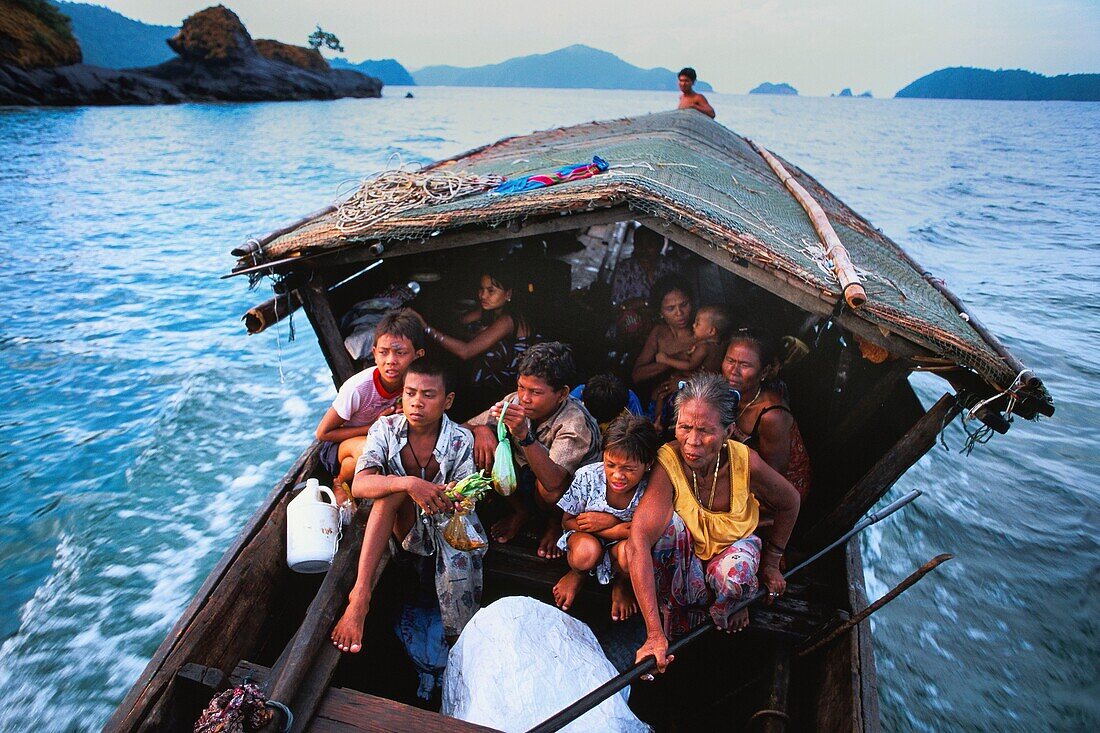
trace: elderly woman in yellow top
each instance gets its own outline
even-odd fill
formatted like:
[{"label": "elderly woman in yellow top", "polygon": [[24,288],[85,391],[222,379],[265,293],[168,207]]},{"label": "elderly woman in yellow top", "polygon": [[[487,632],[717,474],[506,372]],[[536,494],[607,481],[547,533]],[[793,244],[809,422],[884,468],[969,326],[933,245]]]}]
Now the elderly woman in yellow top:
[{"label": "elderly woman in yellow top", "polygon": [[[736,402],[725,379],[718,375],[696,374],[675,395],[675,440],[662,447],[634,516],[626,558],[638,604],[646,625],[647,640],[637,653],[638,662],[652,654],[662,672],[672,657],[666,657],[670,637],[678,636],[703,619],[707,605],[715,625],[728,631],[738,631],[748,624],[748,611],[732,612],[732,608],[744,595],[756,592],[762,580],[772,600],[787,589],[778,567],[801,504],[796,489],[752,450],[728,437],[728,430],[736,418]],[[766,550],[755,534],[761,502],[776,516]]]}]

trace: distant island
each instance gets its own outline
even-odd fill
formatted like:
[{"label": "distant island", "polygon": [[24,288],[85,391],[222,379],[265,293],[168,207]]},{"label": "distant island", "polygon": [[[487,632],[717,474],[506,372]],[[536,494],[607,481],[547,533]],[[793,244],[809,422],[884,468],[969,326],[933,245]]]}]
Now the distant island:
[{"label": "distant island", "polygon": [[253,40],[236,14],[223,6],[211,7],[189,16],[166,44],[176,55],[161,64],[131,69],[113,69],[83,63],[83,53],[72,29],[72,21],[48,0],[0,0],[0,105],[33,106],[37,105],[66,106],[144,104],[165,104],[202,101],[280,101],[381,96],[382,81],[351,70],[332,69],[317,50],[264,39]]},{"label": "distant island", "polygon": [[873,96],[869,90],[858,95],[854,95],[851,89],[846,87],[836,94],[830,95],[834,97],[845,98],[854,98],[858,96],[858,98],[872,98]]},{"label": "distant island", "polygon": [[117,12],[102,6],[83,3],[61,2],[56,5],[70,19],[72,31],[83,53],[83,63],[90,65],[114,69],[136,68],[157,65],[174,58],[175,54],[167,44],[167,40],[179,32],[179,27],[153,25],[129,18]]},{"label": "distant island", "polygon": [[782,83],[774,84],[769,82],[764,82],[748,92],[750,94],[786,95],[797,96],[798,92],[794,87],[786,83]]},{"label": "distant island", "polygon": [[939,70],[922,77],[900,90],[895,96],[899,98],[924,98],[1046,101],[1060,100],[1069,101],[1100,101],[1100,74],[1067,74],[1050,77],[1024,70],[993,70],[965,67],[953,67]]},{"label": "distant island", "polygon": [[[431,66],[412,72],[417,85],[436,86],[463,86],[606,89],[673,91],[678,90],[676,72],[663,68],[642,69],[626,62],[611,53],[582,45],[575,45],[548,53],[513,58],[497,64],[475,67]],[[696,91],[712,92],[713,88],[705,82],[696,82]]]},{"label": "distant island", "polygon": [[385,85],[406,86],[412,86],[416,83],[411,75],[404,66],[394,59],[368,60],[355,64],[342,57],[336,57],[329,62],[332,68],[353,70],[380,79]]}]

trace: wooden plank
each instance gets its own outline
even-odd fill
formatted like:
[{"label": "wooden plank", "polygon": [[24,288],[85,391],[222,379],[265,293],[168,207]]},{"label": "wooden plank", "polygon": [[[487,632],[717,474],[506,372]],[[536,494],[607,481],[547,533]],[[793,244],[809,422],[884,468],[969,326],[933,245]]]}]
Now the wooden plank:
[{"label": "wooden plank", "polygon": [[320,273],[315,273],[312,279],[296,291],[301,295],[308,318],[317,336],[321,350],[329,366],[337,388],[358,371],[351,357],[348,353],[336,319],[332,311],[325,284]]},{"label": "wooden plank", "polygon": [[832,446],[842,449],[846,447],[854,435],[868,424],[874,422],[874,416],[878,414],[899,384],[908,377],[909,367],[905,362],[896,361],[886,368],[871,387],[865,392],[843,418],[829,432],[827,440]]},{"label": "wooden plank", "polygon": [[199,618],[212,614],[210,606],[215,589],[221,586],[227,575],[265,527],[288,489],[301,481],[315,469],[320,445],[315,441],[295,462],[242,529],[240,534],[211,571],[189,605],[161,644],[140,676],[105,725],[105,731],[132,731],[138,729],[153,706],[159,701],[174,678],[175,671],[190,660],[186,655],[197,645],[193,635]]},{"label": "wooden plank", "polygon": [[[848,632],[852,645],[851,658],[858,668],[855,680],[858,684],[853,705],[855,716],[853,728],[857,733],[880,733],[880,716],[876,666],[874,658],[873,643],[870,620],[866,619],[856,626],[855,633]],[[853,538],[846,544],[845,561],[850,605],[853,615],[862,611],[868,606],[859,541],[859,536]]]},{"label": "wooden plank", "polygon": [[377,259],[419,254],[543,235],[562,231],[583,229],[591,226],[633,219],[634,215],[628,207],[618,202],[613,202],[608,206],[591,211],[576,213],[566,212],[562,214],[528,221],[515,220],[511,225],[491,228],[462,229],[443,233],[434,237],[412,240],[389,240],[382,242],[382,252],[373,252],[364,245],[350,245],[338,251],[307,255],[297,261],[312,260],[316,267],[328,269]]},{"label": "wooden plank", "polygon": [[[427,731],[456,731],[460,733],[492,733],[495,729],[484,727],[373,695],[345,688],[329,688],[323,697],[314,720],[306,729],[315,733],[327,731],[372,731],[392,733]],[[258,683],[264,682],[270,674],[270,669],[248,661],[242,661],[233,672],[230,678],[231,684],[240,684],[247,677]]]},{"label": "wooden plank", "polygon": [[[306,730],[327,689],[343,654],[331,644],[330,637],[337,615],[346,605],[346,598],[356,578],[362,538],[362,524],[357,518],[353,541],[346,544],[339,554],[308,609],[305,619],[281,655],[266,687],[270,698],[287,703],[297,716],[291,733],[299,733]],[[391,556],[387,546],[372,580],[372,589],[376,586]]]},{"label": "wooden plank", "polygon": [[960,408],[954,396],[948,393],[942,396],[938,402],[908,430],[905,434],[842,498],[836,507],[811,528],[799,543],[800,547],[810,548],[823,546],[853,526],[919,458],[932,448],[942,427],[957,415]]},{"label": "wooden plank", "polygon": [[326,694],[316,720],[309,730],[318,733],[326,731],[354,731],[362,733],[494,733],[494,729],[459,720],[435,712],[424,710],[372,695],[343,688],[333,688]]},{"label": "wooden plank", "polygon": [[779,642],[775,647],[772,662],[772,674],[765,708],[756,712],[751,720],[760,722],[759,730],[763,733],[784,733],[790,720],[787,714],[787,704],[791,659],[791,649],[789,645]]},{"label": "wooden plank", "polygon": [[[648,218],[640,220],[646,226],[706,259],[775,295],[811,313],[831,318],[837,298],[826,294],[785,273],[766,269],[734,254],[679,226],[659,219]],[[887,336],[875,325],[855,315],[850,311],[844,311],[834,319],[842,326],[866,340],[880,346],[896,356],[934,356],[931,351],[906,339],[892,335]]]}]

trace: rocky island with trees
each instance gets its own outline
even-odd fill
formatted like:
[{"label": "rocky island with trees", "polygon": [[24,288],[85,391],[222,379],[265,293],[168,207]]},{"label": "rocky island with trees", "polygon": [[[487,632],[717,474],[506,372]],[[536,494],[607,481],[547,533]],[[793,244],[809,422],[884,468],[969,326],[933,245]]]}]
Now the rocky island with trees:
[{"label": "rocky island with trees", "polygon": [[130,69],[110,69],[82,64],[82,53],[68,18],[49,0],[0,0],[0,105],[61,106],[156,104],[214,101],[268,101],[325,100],[346,97],[381,97],[382,81],[353,70],[331,68],[318,49],[321,44],[334,49],[340,41],[318,28],[316,46],[302,47],[266,39],[253,40],[236,13],[221,5],[211,7],[187,17],[178,33],[166,41],[177,57],[155,66]]}]

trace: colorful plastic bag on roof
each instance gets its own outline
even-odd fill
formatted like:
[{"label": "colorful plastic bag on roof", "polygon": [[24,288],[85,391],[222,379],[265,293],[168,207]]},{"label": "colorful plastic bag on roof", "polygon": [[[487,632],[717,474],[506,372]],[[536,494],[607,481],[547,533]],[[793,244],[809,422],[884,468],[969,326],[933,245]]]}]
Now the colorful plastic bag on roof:
[{"label": "colorful plastic bag on roof", "polygon": [[496,194],[512,194],[550,186],[564,182],[589,178],[609,169],[608,163],[598,156],[593,156],[592,163],[572,164],[560,167],[552,172],[535,174],[519,178],[507,180],[492,191]]}]

